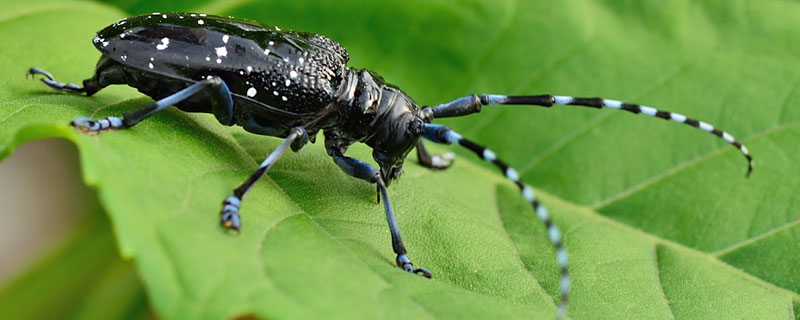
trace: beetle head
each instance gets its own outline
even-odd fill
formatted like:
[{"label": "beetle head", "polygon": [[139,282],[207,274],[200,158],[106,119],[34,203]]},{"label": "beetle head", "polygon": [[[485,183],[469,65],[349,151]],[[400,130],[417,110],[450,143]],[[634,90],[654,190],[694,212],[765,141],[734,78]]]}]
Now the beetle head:
[{"label": "beetle head", "polygon": [[421,116],[419,106],[409,98],[401,92],[397,92],[398,96],[392,102],[391,106],[384,106],[386,111],[380,121],[375,133],[367,142],[373,149],[373,158],[380,166],[382,175],[387,185],[402,174],[402,166],[407,155],[417,144],[424,129],[424,122]]}]

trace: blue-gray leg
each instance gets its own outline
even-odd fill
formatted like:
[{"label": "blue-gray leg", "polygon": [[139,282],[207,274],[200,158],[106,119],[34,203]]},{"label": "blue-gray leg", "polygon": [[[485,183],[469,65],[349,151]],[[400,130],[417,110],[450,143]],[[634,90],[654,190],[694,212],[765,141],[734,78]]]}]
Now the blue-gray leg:
[{"label": "blue-gray leg", "polygon": [[420,165],[433,170],[441,170],[445,169],[449,167],[454,163],[455,157],[454,153],[447,153],[443,155],[432,155],[429,153],[422,140],[420,140],[416,147],[418,159]]},{"label": "blue-gray leg", "polygon": [[386,185],[378,169],[375,168],[359,160],[341,155],[332,155],[334,161],[343,171],[349,175],[377,185],[380,196],[382,198],[387,220],[391,233],[393,252],[397,254],[396,261],[397,266],[410,273],[418,274],[430,279],[433,275],[427,270],[423,268],[414,268],[413,263],[407,255],[407,251],[403,242],[396,219],[393,208],[391,204]]},{"label": "blue-gray leg", "polygon": [[[132,127],[145,119],[160,112],[169,107],[179,103],[203,91],[224,95],[230,97],[230,93],[227,88],[223,80],[218,77],[209,77],[206,79],[193,84],[188,87],[162,99],[144,108],[125,114],[123,121],[125,128]],[[224,101],[230,101],[232,110],[232,99],[228,98],[219,100]]]},{"label": "blue-gray leg", "polygon": [[571,280],[568,268],[568,257],[567,252],[562,240],[562,235],[560,231],[553,223],[546,208],[539,202],[532,188],[531,188],[520,181],[520,177],[516,170],[510,167],[497,157],[495,153],[490,150],[463,138],[462,136],[449,128],[439,125],[425,124],[424,129],[424,138],[438,143],[447,144],[454,144],[462,146],[470,150],[486,161],[492,163],[502,171],[506,177],[517,185],[523,196],[532,206],[537,216],[544,224],[546,228],[551,242],[556,249],[557,261],[561,271],[561,281],[560,285],[561,295],[561,302],[558,307],[558,312],[555,319],[563,319],[566,315],[568,302],[568,298],[571,288]]},{"label": "blue-gray leg", "polygon": [[230,91],[222,79],[217,77],[210,77],[202,81],[193,84],[188,87],[162,99],[161,99],[150,105],[135,111],[124,114],[123,118],[113,117],[109,117],[99,120],[95,120],[87,118],[82,118],[72,121],[71,125],[83,132],[90,134],[95,134],[110,130],[118,130],[132,127],[151,116],[156,114],[195,95],[205,91],[210,97],[215,114],[220,121],[227,120],[222,124],[231,124],[233,121],[233,103]]},{"label": "blue-gray leg", "polygon": [[52,75],[48,72],[44,70],[36,68],[31,68],[26,74],[26,78],[31,76],[40,75],[45,76],[40,80],[53,89],[60,91],[78,94],[85,92],[84,88],[75,84],[71,83],[67,83],[67,84],[56,81]]},{"label": "blue-gray leg", "polygon": [[305,129],[301,127],[293,127],[290,132],[285,141],[266,158],[255,172],[250,177],[250,178],[234,191],[232,196],[228,197],[223,203],[223,208],[221,212],[221,224],[224,228],[239,231],[242,226],[242,221],[240,215],[240,209],[242,200],[249,191],[283,155],[290,147],[296,152],[300,150],[304,144],[308,142],[308,135]]}]

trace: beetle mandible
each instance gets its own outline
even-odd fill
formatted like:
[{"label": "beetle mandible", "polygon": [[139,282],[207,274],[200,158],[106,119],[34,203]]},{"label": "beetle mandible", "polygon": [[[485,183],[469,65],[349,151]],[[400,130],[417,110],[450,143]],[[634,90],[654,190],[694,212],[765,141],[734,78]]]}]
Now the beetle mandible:
[{"label": "beetle mandible", "polygon": [[[567,253],[559,230],[553,223],[546,208],[538,202],[533,189],[521,182],[518,172],[506,164],[492,151],[464,138],[452,129],[431,123],[437,118],[458,117],[480,112],[482,107],[496,105],[575,106],[616,109],[682,123],[711,133],[738,148],[748,161],[748,175],[752,172],[754,162],[747,148],[729,134],[707,123],[674,113],[608,99],[544,95],[527,96],[471,95],[433,107],[421,107],[408,95],[372,71],[348,68],[349,55],[341,45],[322,35],[284,30],[248,21],[192,13],[154,14],[122,19],[100,31],[92,42],[102,54],[93,77],[83,81],[82,85],[60,83],[47,71],[31,67],[27,75],[43,75],[42,81],[54,90],[91,96],[109,85],[121,84],[128,85],[153,98],[155,103],[124,115],[97,120],[83,118],[72,121],[70,125],[88,134],[129,128],[172,105],[185,112],[212,113],[223,126],[239,125],[251,133],[285,138],[284,142],[265,159],[257,170],[222,203],[221,224],[226,229],[241,230],[240,202],[250,189],[278,160],[290,148],[296,153],[309,142],[313,143],[318,132],[323,131],[327,152],[341,169],[349,175],[376,185],[386,213],[397,265],[405,271],[431,278],[431,273],[423,268],[415,268],[407,254],[387,191],[389,184],[400,175],[405,157],[415,146],[420,164],[431,169],[445,169],[452,164],[452,157],[428,154],[421,138],[438,143],[463,146],[499,168],[508,179],[515,183],[547,229],[550,240],[555,248],[561,273],[561,301],[556,318],[564,318],[571,286]],[[380,165],[377,169],[362,161],[345,156],[346,149],[355,142],[365,143],[373,149],[373,158]]]}]

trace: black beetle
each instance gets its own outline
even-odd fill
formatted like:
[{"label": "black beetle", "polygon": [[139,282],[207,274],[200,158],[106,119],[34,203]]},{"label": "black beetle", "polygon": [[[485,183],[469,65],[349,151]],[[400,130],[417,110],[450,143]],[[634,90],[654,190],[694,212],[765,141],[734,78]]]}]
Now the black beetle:
[{"label": "black beetle", "polygon": [[[431,169],[444,169],[452,165],[452,157],[429,154],[421,141],[422,137],[437,143],[462,145],[498,167],[506,177],[515,183],[547,228],[550,240],[555,247],[561,272],[561,301],[557,318],[566,315],[567,299],[571,287],[567,254],[558,228],[554,226],[545,207],[539,203],[532,189],[521,182],[518,173],[499,159],[493,152],[466,139],[447,127],[432,124],[434,118],[457,117],[479,112],[485,105],[534,105],[548,107],[555,105],[618,109],[686,124],[714,134],[738,148],[748,161],[748,176],[753,168],[753,160],[747,148],[730,135],[706,123],[678,114],[609,99],[543,95],[532,96],[472,95],[434,107],[421,107],[408,95],[373,72],[348,68],[348,52],[337,43],[322,35],[284,30],[247,21],[197,14],[165,14],[156,13],[121,20],[100,31],[94,39],[94,45],[102,54],[93,77],[83,81],[83,86],[58,82],[47,71],[31,68],[27,75],[43,75],[42,81],[53,89],[91,96],[108,85],[125,84],[136,88],[157,101],[147,107],[125,114],[123,118],[111,117],[96,121],[84,118],[73,121],[71,125],[88,134],[128,128],[172,105],[186,112],[212,113],[223,125],[239,125],[251,133],[285,138],[284,142],[264,161],[256,172],[223,202],[222,227],[239,231],[242,225],[239,210],[241,201],[251,187],[272,167],[288,148],[297,152],[323,130],[327,152],[345,173],[377,185],[379,201],[383,200],[397,263],[403,270],[430,278],[430,271],[414,267],[406,252],[386,189],[390,182],[401,174],[404,159],[415,146],[420,164]],[[373,148],[373,157],[380,169],[344,155],[348,147],[355,142],[362,142]]]}]

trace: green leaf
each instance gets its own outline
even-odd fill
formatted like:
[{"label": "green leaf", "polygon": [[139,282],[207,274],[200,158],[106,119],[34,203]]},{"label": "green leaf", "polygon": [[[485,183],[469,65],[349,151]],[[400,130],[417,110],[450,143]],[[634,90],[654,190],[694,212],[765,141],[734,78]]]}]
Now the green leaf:
[{"label": "green leaf", "polygon": [[[800,4],[784,1],[689,1],[649,2],[587,0],[563,2],[493,1],[384,1],[372,3],[345,0],[333,2],[299,1],[276,3],[207,1],[195,9],[171,2],[163,8],[193,10],[249,18],[288,28],[323,33],[342,43],[351,53],[353,66],[375,70],[424,104],[437,104],[472,93],[553,94],[615,98],[678,112],[712,123],[741,139],[756,157],[756,172],[745,179],[745,162],[735,149],[707,133],[671,123],[620,112],[564,108],[488,108],[480,115],[443,122],[488,147],[523,173],[523,179],[535,187],[565,235],[574,284],[569,316],[573,318],[796,318],[799,310],[798,199],[798,109],[798,42]],[[134,259],[155,310],[164,318],[225,318],[250,315],[262,318],[551,318],[558,294],[558,268],[543,228],[510,183],[463,150],[455,168],[433,173],[408,160],[405,176],[390,189],[411,258],[436,276],[430,281],[401,272],[394,266],[383,209],[375,203],[374,187],[346,176],[329,160],[321,143],[284,157],[243,203],[245,228],[240,236],[225,233],[217,226],[220,203],[281,141],[223,128],[210,117],[169,110],[129,130],[94,136],[81,135],[65,125],[76,117],[118,115],[147,104],[134,89],[112,88],[90,98],[53,93],[21,76],[30,65],[52,71],[60,80],[76,82],[90,76],[98,55],[89,44],[94,31],[126,15],[100,4],[56,2],[10,6],[0,17],[0,40],[6,45],[0,63],[7,71],[0,79],[0,157],[22,142],[45,137],[64,137],[80,148],[85,180],[97,189],[111,220],[123,256]],[[370,150],[355,145],[351,155],[369,160]],[[164,12],[156,5],[121,5]]]}]

